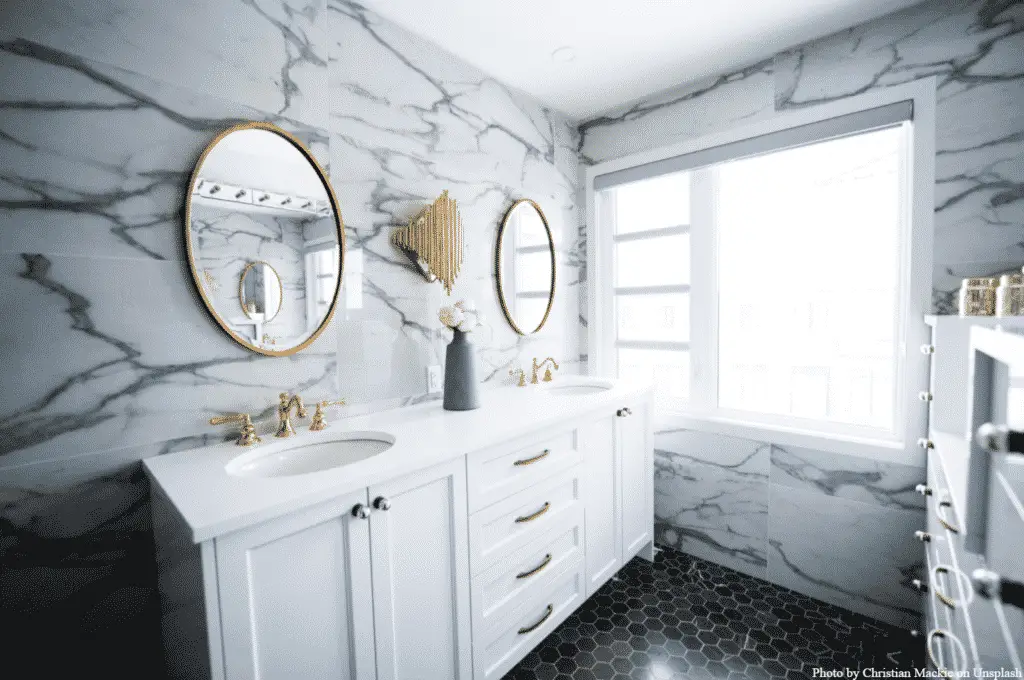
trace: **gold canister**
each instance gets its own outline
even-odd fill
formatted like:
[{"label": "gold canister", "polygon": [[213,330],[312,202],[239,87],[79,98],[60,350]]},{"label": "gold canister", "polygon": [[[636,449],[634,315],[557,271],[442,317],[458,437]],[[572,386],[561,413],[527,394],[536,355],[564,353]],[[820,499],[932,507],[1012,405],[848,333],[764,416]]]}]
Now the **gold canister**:
[{"label": "gold canister", "polygon": [[1012,273],[1002,275],[996,291],[996,316],[1005,317],[1024,315],[1024,273]]},{"label": "gold canister", "polygon": [[996,289],[998,280],[994,278],[982,277],[964,279],[959,294],[959,313],[960,317],[973,316],[994,316],[996,311]]}]

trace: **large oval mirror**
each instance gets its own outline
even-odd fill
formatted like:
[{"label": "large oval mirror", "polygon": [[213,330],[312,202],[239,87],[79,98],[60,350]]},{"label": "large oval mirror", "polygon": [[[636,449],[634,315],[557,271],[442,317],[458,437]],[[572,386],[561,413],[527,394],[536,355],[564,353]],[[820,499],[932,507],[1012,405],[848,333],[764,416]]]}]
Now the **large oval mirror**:
[{"label": "large oval mirror", "polygon": [[556,276],[555,248],[550,228],[540,207],[531,199],[521,199],[513,204],[506,214],[498,232],[496,252],[496,278],[499,300],[505,316],[514,330],[523,335],[535,333],[543,327],[549,315],[554,299]]},{"label": "large oval mirror", "polygon": [[190,266],[200,295],[215,321],[237,342],[258,353],[275,356],[291,355],[310,344],[325,328],[333,314],[341,284],[344,250],[344,230],[338,206],[324,171],[301,141],[275,126],[263,123],[248,123],[233,127],[218,136],[204,151],[192,175],[186,206],[186,241]]}]

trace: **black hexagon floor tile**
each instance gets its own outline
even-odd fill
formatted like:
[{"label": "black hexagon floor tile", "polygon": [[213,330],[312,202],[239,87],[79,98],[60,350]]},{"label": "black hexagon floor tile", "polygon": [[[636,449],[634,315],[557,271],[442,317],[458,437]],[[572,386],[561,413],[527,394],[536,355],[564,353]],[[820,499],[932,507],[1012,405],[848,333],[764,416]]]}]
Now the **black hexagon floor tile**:
[{"label": "black hexagon floor tile", "polygon": [[816,668],[833,670],[844,667],[907,670],[924,666],[923,646],[905,631],[715,564],[669,549],[660,549],[653,564],[635,558],[505,676],[504,680],[533,680],[540,678],[667,680],[804,680]]}]

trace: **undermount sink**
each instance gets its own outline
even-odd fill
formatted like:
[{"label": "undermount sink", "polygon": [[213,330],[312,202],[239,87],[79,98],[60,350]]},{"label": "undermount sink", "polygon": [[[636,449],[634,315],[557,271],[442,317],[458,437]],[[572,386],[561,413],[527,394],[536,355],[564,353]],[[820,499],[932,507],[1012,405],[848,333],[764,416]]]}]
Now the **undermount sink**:
[{"label": "undermount sink", "polygon": [[545,389],[549,393],[560,396],[575,396],[588,395],[603,392],[611,389],[612,385],[610,382],[598,381],[583,382],[566,384],[555,384],[550,386]]},{"label": "undermount sink", "polygon": [[396,440],[391,435],[375,432],[352,432],[323,441],[296,444],[287,448],[264,453],[257,450],[240,455],[229,461],[225,468],[229,474],[242,477],[281,477],[325,471],[366,459],[390,449]]}]

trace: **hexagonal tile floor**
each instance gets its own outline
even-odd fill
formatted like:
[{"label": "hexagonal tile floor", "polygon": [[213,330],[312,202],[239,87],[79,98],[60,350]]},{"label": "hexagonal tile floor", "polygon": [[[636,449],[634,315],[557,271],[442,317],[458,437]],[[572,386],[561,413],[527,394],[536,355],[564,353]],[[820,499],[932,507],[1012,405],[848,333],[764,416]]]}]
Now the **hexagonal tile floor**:
[{"label": "hexagonal tile floor", "polygon": [[504,680],[646,680],[767,679],[804,680],[813,677],[813,669],[888,669],[911,670],[924,664],[923,644],[902,630],[735,571],[667,548],[658,551],[654,565],[636,557],[506,675]]}]

